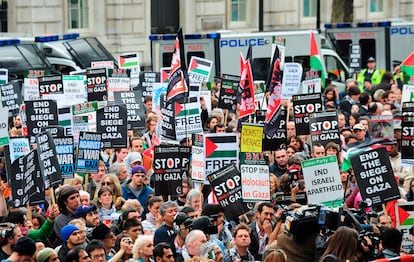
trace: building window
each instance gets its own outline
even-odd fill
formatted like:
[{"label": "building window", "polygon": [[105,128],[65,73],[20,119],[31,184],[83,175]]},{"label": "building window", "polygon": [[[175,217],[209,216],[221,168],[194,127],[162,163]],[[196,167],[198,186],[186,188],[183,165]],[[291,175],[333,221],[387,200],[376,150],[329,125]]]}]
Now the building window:
[{"label": "building window", "polygon": [[234,22],[242,21],[246,21],[246,13],[247,5],[246,0],[231,0],[231,21]]},{"label": "building window", "polygon": [[89,28],[89,3],[88,5],[89,0],[68,0],[68,23],[69,29],[84,29]]},{"label": "building window", "polygon": [[370,12],[374,13],[375,12],[383,12],[383,0],[370,0]]},{"label": "building window", "polygon": [[316,0],[303,0],[303,17],[316,17],[316,11],[317,5]]}]

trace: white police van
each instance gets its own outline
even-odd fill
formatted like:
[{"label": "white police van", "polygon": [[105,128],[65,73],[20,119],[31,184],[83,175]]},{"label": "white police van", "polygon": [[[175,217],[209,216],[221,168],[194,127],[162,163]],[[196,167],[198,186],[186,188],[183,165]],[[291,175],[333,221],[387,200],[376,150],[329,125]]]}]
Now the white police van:
[{"label": "white police van", "polygon": [[370,56],[376,58],[376,67],[383,71],[392,71],[393,61],[403,61],[410,53],[414,51],[414,22],[388,21],[383,22],[372,22],[350,23],[325,24],[325,35],[333,44],[337,52],[348,65],[349,62],[350,44],[356,44],[360,46],[361,54],[361,67],[365,68],[365,63]]},{"label": "white police van", "polygon": [[[305,68],[309,66],[310,42],[310,30],[295,30],[291,31],[258,32],[254,33],[222,33],[200,34],[190,34],[184,35],[184,47],[187,65],[192,56],[196,56],[208,59],[214,61],[211,77],[217,76],[221,74],[225,74],[240,75],[239,57],[241,52],[245,57],[250,44],[252,47],[252,63],[253,75],[255,80],[266,80],[272,55],[272,45],[276,38],[284,38],[286,47],[285,58],[286,62],[301,62]],[[314,31],[315,36],[318,41],[326,78],[329,79],[342,89],[346,79],[350,75],[347,66],[326,41],[317,31]],[[161,67],[169,67],[171,64],[171,59],[174,48],[175,34],[169,34],[167,35],[151,35],[149,38],[151,42],[151,58],[153,71],[159,71]]]}]

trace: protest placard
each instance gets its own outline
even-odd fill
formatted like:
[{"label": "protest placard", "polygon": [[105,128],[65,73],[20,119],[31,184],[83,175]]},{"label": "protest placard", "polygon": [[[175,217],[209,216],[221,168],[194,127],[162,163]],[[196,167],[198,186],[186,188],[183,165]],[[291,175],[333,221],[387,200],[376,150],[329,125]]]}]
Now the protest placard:
[{"label": "protest placard", "polygon": [[131,76],[130,74],[131,83],[131,87],[136,87],[139,83],[140,65],[139,56],[140,55],[136,52],[132,53],[127,53],[121,54],[118,58],[119,67],[122,68],[126,68],[131,70]]},{"label": "protest placard", "polygon": [[100,151],[102,146],[102,134],[98,133],[88,132],[83,132],[81,131],[79,135],[79,139],[77,151],[76,166],[76,171],[80,173],[96,173],[98,169]]},{"label": "protest placard", "polygon": [[66,107],[63,107],[58,109],[58,121],[59,125],[63,130],[63,135],[61,136],[72,136],[73,134],[72,128],[73,124],[73,120],[72,107],[70,106]]},{"label": "protest placard", "polygon": [[10,157],[10,161],[11,163],[21,156],[25,155],[29,153],[31,148],[29,143],[29,139],[26,137],[10,137],[9,142],[9,149],[10,153],[5,156],[9,155]]},{"label": "protest placard", "polygon": [[139,84],[140,88],[142,91],[142,98],[144,98],[148,96],[152,96],[153,94],[153,85],[160,82],[160,73],[158,72],[140,72],[139,77]]},{"label": "protest placard", "polygon": [[302,81],[302,94],[308,94],[317,93],[321,93],[321,76],[322,72],[320,71],[308,71],[306,72],[305,73],[305,80]]},{"label": "protest placard", "polygon": [[233,220],[237,219],[239,215],[246,213],[249,209],[246,203],[243,202],[241,175],[234,164],[230,164],[223,167],[208,175],[207,177],[213,191],[219,203],[224,209],[225,216],[229,220]]},{"label": "protest placard", "polygon": [[414,116],[403,116],[402,119],[403,119],[402,123],[401,144],[401,162],[405,164],[412,165],[414,165]]},{"label": "protest placard", "polygon": [[204,141],[203,134],[193,134],[192,137],[193,142],[192,146],[191,165],[191,178],[193,181],[202,182],[206,179],[204,175],[205,170],[204,148],[203,143]]},{"label": "protest placard", "polygon": [[142,105],[142,90],[133,90],[135,91],[114,92],[114,99],[116,104],[125,104],[127,112],[127,118],[128,130],[141,130],[145,129],[145,111]]},{"label": "protest placard", "polygon": [[405,84],[407,85],[403,85],[401,101],[401,103],[408,102],[414,102],[414,85],[409,85]]},{"label": "protest placard", "polygon": [[108,69],[107,92],[108,97],[108,101],[114,101],[114,98],[113,93],[116,92],[125,91],[129,91],[130,89],[130,78],[131,70],[129,69]]},{"label": "protest placard", "polygon": [[383,203],[400,198],[399,190],[394,177],[393,170],[391,166],[388,154],[385,147],[381,147],[363,152],[350,158],[351,162],[362,198],[367,202],[368,206],[373,206],[380,205]]},{"label": "protest placard", "polygon": [[102,133],[103,148],[128,148],[127,141],[128,140],[127,133],[127,111],[125,105],[121,104],[115,104],[113,105],[109,105],[97,111],[97,124],[96,131]]},{"label": "protest placard", "polygon": [[267,135],[264,131],[263,134],[262,151],[274,151],[282,146],[286,145],[287,141],[286,126],[286,110],[284,109],[280,111],[279,121],[278,119],[275,124],[279,123],[278,124],[278,125],[275,132],[272,136]]},{"label": "protest placard", "polygon": [[371,116],[371,138],[374,139],[381,139],[385,138],[391,140],[395,139],[394,138],[394,137],[393,115],[386,116],[388,115],[386,115],[383,115],[379,116]]},{"label": "protest placard", "polygon": [[161,114],[161,120],[162,136],[169,139],[176,140],[176,133],[175,128],[176,130],[175,111],[175,102],[170,103],[165,100],[165,94],[164,94],[162,95],[161,95],[160,99],[162,99],[162,106],[160,110]]},{"label": "protest placard", "polygon": [[54,125],[58,125],[58,113],[57,104],[55,100],[36,100],[32,101],[25,101],[25,108],[27,119],[26,123],[27,127],[28,134],[30,138],[30,144],[35,143],[35,136],[41,132],[41,128],[45,128]]},{"label": "protest placard", "polygon": [[64,95],[65,99],[59,104],[59,100],[58,103],[58,107],[61,108],[65,106],[70,106],[76,104],[84,103],[87,102],[88,97],[87,90],[87,80],[86,75],[63,75],[62,78],[63,85],[64,91]]},{"label": "protest placard", "polygon": [[208,133],[204,135],[204,148],[205,158],[205,174],[206,176],[215,171],[223,167],[234,164],[234,165],[238,165],[238,155],[239,151],[238,140],[238,135],[234,133]]},{"label": "protest placard", "polygon": [[11,114],[9,115],[15,116],[19,114],[20,105],[22,104],[21,89],[19,82],[10,82],[12,83],[5,84],[0,86],[1,94],[2,107],[4,108],[8,108],[9,109]]},{"label": "protest placard", "polygon": [[202,127],[200,103],[198,98],[194,97],[190,97],[185,103],[174,102],[175,127],[176,136],[175,140],[180,141],[191,134],[198,133],[203,133],[203,127]]},{"label": "protest placard", "polygon": [[8,112],[9,110],[6,108],[0,108],[0,146],[4,146],[9,144],[9,137]]},{"label": "protest placard", "polygon": [[88,69],[86,74],[87,76],[87,85],[88,101],[106,101],[107,99],[107,69],[105,68],[101,68],[97,69]]},{"label": "protest placard", "polygon": [[256,124],[242,123],[240,152],[262,152],[263,128],[263,125]]},{"label": "protest placard", "polygon": [[114,67],[114,61],[92,61],[91,64],[91,68],[95,69],[96,68],[104,68],[113,69]]},{"label": "protest placard", "polygon": [[43,176],[45,189],[59,185],[62,181],[62,177],[53,139],[49,131],[39,133],[36,137],[37,148],[39,164]]},{"label": "protest placard", "polygon": [[218,101],[218,108],[232,110],[230,111],[235,111],[236,109],[237,97],[237,92],[240,80],[234,80],[222,79],[221,84],[220,93]]},{"label": "protest placard", "polygon": [[2,85],[8,83],[8,69],[6,68],[0,68],[0,85]]},{"label": "protest placard", "polygon": [[298,63],[284,63],[284,68],[282,82],[282,99],[292,99],[292,96],[298,94],[298,92],[300,85],[302,77],[302,71],[303,73],[302,65]]},{"label": "protest placard", "polygon": [[312,144],[321,144],[325,147],[329,142],[333,142],[339,146],[343,143],[341,143],[339,127],[338,119],[336,111],[325,111],[327,112],[322,112],[310,114],[310,121],[309,125]]},{"label": "protest placard", "polygon": [[407,252],[407,253],[411,250],[413,249],[413,243],[411,240],[410,236],[409,229],[414,226],[414,202],[410,201],[411,202],[402,203],[398,203],[395,205],[396,223],[396,228],[401,231],[403,235],[403,239],[401,247],[402,251]]},{"label": "protest placard", "polygon": [[323,109],[322,104],[321,93],[316,93],[314,94],[293,95],[292,99],[293,101],[293,109],[296,133],[296,135],[309,135],[310,131],[309,126],[309,117],[311,113],[318,112]]},{"label": "protest placard", "polygon": [[269,167],[263,153],[240,153],[240,169],[242,181],[242,193],[244,202],[254,202],[267,201],[271,200],[270,191]]},{"label": "protest placard", "polygon": [[56,155],[59,165],[61,173],[63,179],[69,178],[73,178],[74,174],[74,141],[73,137],[68,137],[61,136],[57,137],[54,137],[53,140],[55,145]]},{"label": "protest placard", "polygon": [[414,102],[403,102],[402,105],[401,111],[403,116],[414,116]]},{"label": "protest placard", "polygon": [[11,165],[11,170],[14,175],[8,177],[10,186],[12,190],[13,207],[20,207],[24,206],[28,203],[30,196],[34,194],[38,191],[40,192],[44,192],[44,188],[36,188],[34,180],[40,170],[38,167],[38,157],[36,149],[33,149],[26,155],[20,157],[15,161]]},{"label": "protest placard", "polygon": [[154,171],[153,176],[155,176],[155,195],[176,195],[180,194],[182,185],[182,179],[188,177],[188,171],[190,160],[190,155],[191,151],[190,147],[184,147],[176,145],[161,145],[155,147],[154,152],[154,156],[153,165]]},{"label": "protest placard", "polygon": [[49,72],[42,70],[27,70],[29,71],[25,71],[24,75],[23,92],[24,101],[38,100],[40,99],[39,88],[39,77],[41,77],[49,75]]},{"label": "protest placard", "polygon": [[192,56],[188,67],[188,76],[190,83],[200,83],[207,82],[209,78],[213,63],[211,60],[209,60],[194,56]]},{"label": "protest placard", "polygon": [[340,176],[338,164],[336,156],[332,155],[329,156],[305,160],[301,164],[306,187],[307,198],[309,203],[320,204],[330,208],[342,206],[344,193]]}]

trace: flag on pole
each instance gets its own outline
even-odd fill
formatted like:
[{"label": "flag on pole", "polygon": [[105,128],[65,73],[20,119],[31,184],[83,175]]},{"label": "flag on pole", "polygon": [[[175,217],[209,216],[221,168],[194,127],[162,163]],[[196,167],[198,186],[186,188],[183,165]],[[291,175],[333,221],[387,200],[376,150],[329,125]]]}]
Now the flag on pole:
[{"label": "flag on pole", "polygon": [[180,28],[177,33],[177,36],[175,44],[175,50],[172,57],[171,66],[168,85],[167,92],[167,101],[172,102],[185,97],[188,96],[189,89],[188,86],[188,80],[186,67],[185,62],[184,48],[183,39],[182,29]]},{"label": "flag on pole", "polygon": [[321,77],[322,87],[325,87],[325,77],[321,59],[319,52],[318,45],[313,32],[312,30],[310,33],[310,66],[311,70],[317,71],[321,71]]},{"label": "flag on pole", "polygon": [[246,56],[245,60],[243,57],[241,52],[240,55],[240,75],[241,75],[243,70],[245,61],[249,60],[248,61],[252,64],[252,47],[253,46],[249,45]]},{"label": "flag on pole", "polygon": [[400,67],[403,72],[407,75],[410,76],[414,76],[414,52],[413,52],[401,63]]},{"label": "flag on pole", "polygon": [[279,48],[276,46],[273,57],[271,66],[267,80],[266,84],[266,88],[270,93],[269,101],[265,119],[264,131],[267,135],[272,136],[276,131],[279,125],[281,112],[282,108],[281,107],[281,90],[282,74],[280,69],[280,65],[281,61],[280,59]]},{"label": "flag on pole", "polygon": [[239,85],[239,92],[238,92],[240,103],[239,118],[242,118],[249,115],[254,113],[255,106],[254,101],[254,88],[253,79],[250,61],[247,58],[245,62],[244,60],[243,68]]}]

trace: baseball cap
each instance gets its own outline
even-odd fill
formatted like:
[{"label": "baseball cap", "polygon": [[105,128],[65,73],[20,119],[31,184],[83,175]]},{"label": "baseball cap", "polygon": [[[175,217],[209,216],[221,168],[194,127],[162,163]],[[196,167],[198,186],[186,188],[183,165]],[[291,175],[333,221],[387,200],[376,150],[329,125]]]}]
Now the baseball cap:
[{"label": "baseball cap", "polygon": [[79,206],[75,211],[74,216],[75,218],[86,217],[86,215],[90,212],[97,210],[97,207],[94,205],[89,206],[85,205],[81,205],[83,206]]},{"label": "baseball cap", "polygon": [[142,173],[146,174],[146,171],[144,167],[139,165],[132,168],[131,176],[132,175],[136,173]]},{"label": "baseball cap", "polygon": [[361,124],[356,124],[353,126],[353,130],[365,130],[365,127]]}]

